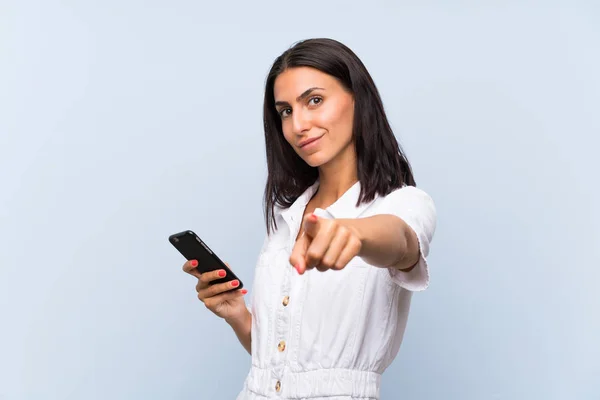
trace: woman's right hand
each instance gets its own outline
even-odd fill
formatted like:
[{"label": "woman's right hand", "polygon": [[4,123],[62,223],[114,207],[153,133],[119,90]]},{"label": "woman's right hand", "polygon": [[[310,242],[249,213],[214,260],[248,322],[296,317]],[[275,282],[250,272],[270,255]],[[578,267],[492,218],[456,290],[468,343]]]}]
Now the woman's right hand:
[{"label": "woman's right hand", "polygon": [[196,260],[190,260],[184,264],[183,270],[198,279],[196,287],[199,300],[203,302],[208,309],[218,316],[224,319],[229,323],[244,317],[248,312],[243,296],[247,293],[247,289],[235,290],[230,290],[240,285],[239,281],[235,280],[218,284],[209,285],[209,282],[225,277],[226,271],[222,269],[201,274],[198,270]]}]

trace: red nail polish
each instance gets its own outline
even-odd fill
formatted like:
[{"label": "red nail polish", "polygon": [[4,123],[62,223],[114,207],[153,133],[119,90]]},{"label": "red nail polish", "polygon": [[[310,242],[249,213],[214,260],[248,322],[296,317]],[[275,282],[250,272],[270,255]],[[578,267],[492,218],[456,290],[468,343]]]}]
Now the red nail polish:
[{"label": "red nail polish", "polygon": [[239,281],[235,280],[237,281],[232,281],[231,285],[234,287],[240,286],[239,285]]},{"label": "red nail polish", "polygon": [[226,276],[226,272],[224,270],[220,270],[218,273],[218,274],[220,277],[224,277]]},{"label": "red nail polish", "polygon": [[246,289],[242,289],[241,292],[243,294],[247,294],[248,291]]},{"label": "red nail polish", "polygon": [[191,263],[192,267],[197,267],[198,263],[196,260],[192,260]]},{"label": "red nail polish", "polygon": [[312,222],[316,222],[318,218],[313,212],[309,218]]}]

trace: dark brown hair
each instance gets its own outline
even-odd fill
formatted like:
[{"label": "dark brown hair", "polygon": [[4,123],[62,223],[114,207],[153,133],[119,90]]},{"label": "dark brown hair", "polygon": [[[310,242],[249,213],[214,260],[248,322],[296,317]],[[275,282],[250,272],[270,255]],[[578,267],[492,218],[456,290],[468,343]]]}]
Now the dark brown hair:
[{"label": "dark brown hair", "polygon": [[267,78],[265,90],[263,115],[268,175],[264,195],[265,222],[269,233],[277,228],[274,216],[275,205],[287,209],[318,177],[318,169],[309,165],[298,155],[284,138],[281,119],[275,107],[274,84],[277,77],[288,68],[301,67],[312,67],[335,78],[354,96],[353,140],[355,144],[357,160],[357,173],[361,188],[358,204],[372,200],[378,195],[383,196],[404,185],[416,186],[410,165],[393,133],[385,113],[382,101],[374,82],[364,65],[351,49],[339,42],[331,39],[308,39],[297,43],[275,59]]}]

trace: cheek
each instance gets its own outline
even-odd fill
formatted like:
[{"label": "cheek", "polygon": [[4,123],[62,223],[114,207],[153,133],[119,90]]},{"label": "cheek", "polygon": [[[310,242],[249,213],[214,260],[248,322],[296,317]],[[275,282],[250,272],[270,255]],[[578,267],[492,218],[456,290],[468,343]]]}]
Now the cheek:
[{"label": "cheek", "polygon": [[329,110],[322,115],[322,123],[331,128],[333,135],[332,139],[338,141],[340,140],[345,141],[352,136],[353,117],[353,113],[350,109],[350,113],[347,109],[334,108]]},{"label": "cheek", "polygon": [[296,151],[296,150],[292,143],[293,143],[294,137],[295,135],[293,134],[291,124],[286,121],[282,122],[282,129],[284,138],[287,143]]},{"label": "cheek", "polygon": [[336,126],[340,116],[340,110],[334,106],[330,106],[332,107],[323,108],[314,116],[315,121],[320,125],[331,126]]}]

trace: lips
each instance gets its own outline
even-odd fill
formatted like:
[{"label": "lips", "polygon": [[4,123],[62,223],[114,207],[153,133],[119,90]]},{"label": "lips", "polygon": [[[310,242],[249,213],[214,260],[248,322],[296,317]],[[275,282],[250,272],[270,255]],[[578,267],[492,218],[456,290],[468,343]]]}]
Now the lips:
[{"label": "lips", "polygon": [[303,141],[298,144],[299,147],[302,148],[320,139],[323,136],[320,136],[318,137],[307,139]]}]

